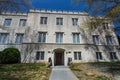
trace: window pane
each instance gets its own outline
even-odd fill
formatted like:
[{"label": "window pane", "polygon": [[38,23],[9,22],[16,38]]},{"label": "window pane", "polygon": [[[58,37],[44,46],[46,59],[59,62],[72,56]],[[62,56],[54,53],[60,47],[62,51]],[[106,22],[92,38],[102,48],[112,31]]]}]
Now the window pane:
[{"label": "window pane", "polygon": [[40,52],[37,52],[36,55],[36,60],[39,60],[40,54]]},{"label": "window pane", "polygon": [[102,53],[100,52],[96,52],[96,58],[98,59],[102,59]]},{"label": "window pane", "polygon": [[41,51],[41,60],[44,60],[44,51]]},{"label": "window pane", "polygon": [[117,59],[116,53],[114,52],[110,52],[110,58],[113,59]]},{"label": "window pane", "polygon": [[97,35],[93,35],[93,43],[95,44],[99,44],[99,36]]},{"label": "window pane", "polygon": [[58,43],[62,43],[63,41],[63,33],[56,33],[56,42]]},{"label": "window pane", "polygon": [[23,35],[25,34],[17,34],[15,43],[22,43],[23,41]]},{"label": "window pane", "polygon": [[5,19],[4,24],[4,26],[10,26],[11,24],[12,19]]},{"label": "window pane", "polygon": [[47,17],[41,17],[40,24],[47,24]]},{"label": "window pane", "polygon": [[45,42],[46,40],[46,32],[40,32],[38,38],[38,42]]},{"label": "window pane", "polygon": [[72,18],[72,22],[73,26],[74,26],[78,25],[78,18]]},{"label": "window pane", "polygon": [[73,43],[80,43],[80,40],[79,33],[73,33]]},{"label": "window pane", "polygon": [[104,23],[102,24],[104,29],[109,29],[108,23]]},{"label": "window pane", "polygon": [[8,33],[1,33],[0,36],[0,43],[7,43],[8,41]]},{"label": "window pane", "polygon": [[26,19],[20,19],[19,26],[26,26]]},{"label": "window pane", "polygon": [[77,60],[77,52],[74,52],[74,60]]},{"label": "window pane", "polygon": [[37,52],[36,53],[36,60],[44,60],[44,51],[39,51]]},{"label": "window pane", "polygon": [[108,45],[113,44],[112,36],[106,36],[106,42]]},{"label": "window pane", "polygon": [[63,18],[56,18],[56,25],[63,25]]},{"label": "window pane", "polygon": [[78,52],[78,59],[81,60],[81,52]]}]

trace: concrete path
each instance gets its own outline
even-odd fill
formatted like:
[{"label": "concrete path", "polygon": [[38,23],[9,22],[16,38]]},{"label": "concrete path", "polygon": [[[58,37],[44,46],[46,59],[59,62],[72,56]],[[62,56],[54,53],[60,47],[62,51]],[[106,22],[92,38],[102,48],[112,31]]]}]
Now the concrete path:
[{"label": "concrete path", "polygon": [[48,80],[79,80],[77,78],[68,67],[62,66],[55,66],[52,70],[50,77],[50,79]]}]

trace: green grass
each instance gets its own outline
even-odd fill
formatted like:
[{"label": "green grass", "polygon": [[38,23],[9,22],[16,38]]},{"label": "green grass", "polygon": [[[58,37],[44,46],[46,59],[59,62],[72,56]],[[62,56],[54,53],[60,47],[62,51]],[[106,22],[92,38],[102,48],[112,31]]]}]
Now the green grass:
[{"label": "green grass", "polygon": [[95,76],[96,80],[110,80],[108,77],[104,76],[97,76],[96,78]]},{"label": "green grass", "polygon": [[0,65],[0,80],[48,80],[49,78],[49,74],[50,76],[51,69],[45,67],[47,66],[43,63],[29,63],[27,64],[6,64]]}]

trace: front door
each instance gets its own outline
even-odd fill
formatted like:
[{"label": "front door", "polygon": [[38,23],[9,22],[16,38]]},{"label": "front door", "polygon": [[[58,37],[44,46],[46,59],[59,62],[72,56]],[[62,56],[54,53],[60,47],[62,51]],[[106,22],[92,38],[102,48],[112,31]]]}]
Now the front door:
[{"label": "front door", "polygon": [[64,53],[55,53],[55,65],[64,65]]}]

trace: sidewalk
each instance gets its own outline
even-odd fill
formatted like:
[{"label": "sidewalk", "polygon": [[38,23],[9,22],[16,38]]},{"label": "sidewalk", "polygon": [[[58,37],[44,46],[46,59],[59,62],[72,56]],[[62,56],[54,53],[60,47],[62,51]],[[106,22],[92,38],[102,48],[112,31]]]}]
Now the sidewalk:
[{"label": "sidewalk", "polygon": [[52,70],[50,77],[50,79],[48,80],[79,80],[77,78],[68,67],[62,66],[55,66]]}]

